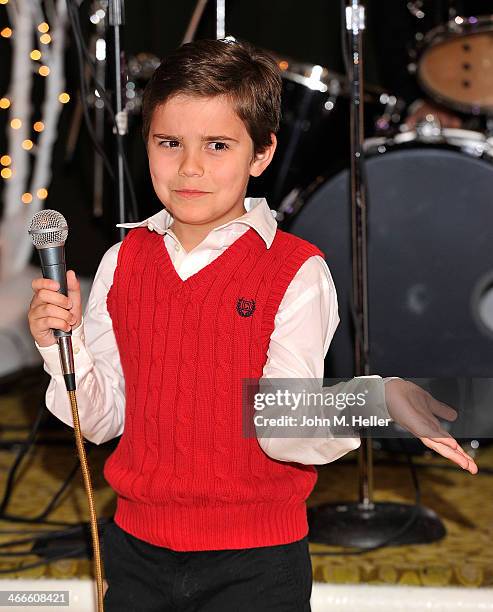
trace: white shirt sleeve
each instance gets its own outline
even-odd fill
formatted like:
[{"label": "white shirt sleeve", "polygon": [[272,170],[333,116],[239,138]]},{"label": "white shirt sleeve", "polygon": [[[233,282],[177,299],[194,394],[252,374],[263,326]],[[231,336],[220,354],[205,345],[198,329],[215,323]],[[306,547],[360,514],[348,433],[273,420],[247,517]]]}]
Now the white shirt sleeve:
[{"label": "white shirt sleeve", "polygon": [[[323,379],[324,369],[324,359],[339,322],[337,294],[331,274],[325,260],[319,256],[312,256],[302,265],[286,290],[275,318],[275,328],[271,336],[267,361],[264,367],[262,379],[277,378]],[[345,438],[328,436],[327,427],[312,428],[310,437],[301,438],[259,437],[259,445],[273,459],[312,465],[325,464],[334,461],[361,445],[360,437]],[[390,419],[385,401],[384,382],[380,376],[371,376],[381,381],[380,385],[371,385],[374,395],[366,400],[373,406],[373,413]],[[357,393],[367,377],[357,377],[330,387],[332,393]],[[269,407],[263,409],[263,416],[268,417]],[[275,417],[276,406],[269,409]]]},{"label": "white shirt sleeve", "polygon": [[[105,301],[112,283],[121,241],[111,247],[104,255],[96,273],[82,321],[78,328],[72,331],[72,340],[76,381],[76,393],[81,430],[85,438],[99,445],[122,434],[124,425],[125,397],[125,384],[118,350],[111,319]],[[35,343],[44,360],[44,369],[52,377],[46,393],[46,406],[54,415],[66,424],[73,427],[73,420],[71,408],[60,364],[58,346],[41,347]]]}]

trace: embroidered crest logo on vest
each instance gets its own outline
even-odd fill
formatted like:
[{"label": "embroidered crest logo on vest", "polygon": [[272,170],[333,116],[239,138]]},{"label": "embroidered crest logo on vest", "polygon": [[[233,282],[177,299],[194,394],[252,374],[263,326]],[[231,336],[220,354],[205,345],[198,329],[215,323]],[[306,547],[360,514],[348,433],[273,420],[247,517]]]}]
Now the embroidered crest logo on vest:
[{"label": "embroidered crest logo on vest", "polygon": [[247,317],[252,316],[255,310],[255,300],[248,300],[242,297],[237,300],[236,308],[239,315],[243,317]]}]

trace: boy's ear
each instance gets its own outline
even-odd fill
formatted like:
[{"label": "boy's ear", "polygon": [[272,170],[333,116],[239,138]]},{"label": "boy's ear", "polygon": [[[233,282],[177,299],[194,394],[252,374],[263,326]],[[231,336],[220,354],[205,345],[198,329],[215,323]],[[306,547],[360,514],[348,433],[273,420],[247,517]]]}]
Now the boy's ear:
[{"label": "boy's ear", "polygon": [[271,132],[271,144],[261,151],[256,153],[250,167],[250,175],[256,177],[260,176],[270,163],[272,159],[277,146],[277,139],[275,134]]}]

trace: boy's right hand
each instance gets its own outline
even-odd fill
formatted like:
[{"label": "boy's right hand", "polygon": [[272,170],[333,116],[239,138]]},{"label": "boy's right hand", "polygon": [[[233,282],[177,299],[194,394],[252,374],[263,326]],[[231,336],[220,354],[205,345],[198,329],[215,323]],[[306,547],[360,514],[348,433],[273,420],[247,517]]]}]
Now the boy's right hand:
[{"label": "boy's right hand", "polygon": [[34,295],[30,305],[28,316],[30,331],[37,344],[42,347],[47,347],[56,343],[56,339],[53,333],[53,329],[68,331],[79,325],[82,319],[80,284],[73,270],[68,270],[67,275],[67,282],[68,296],[65,296],[57,291],[59,284],[55,281],[43,278],[37,278],[32,281],[32,287]]}]

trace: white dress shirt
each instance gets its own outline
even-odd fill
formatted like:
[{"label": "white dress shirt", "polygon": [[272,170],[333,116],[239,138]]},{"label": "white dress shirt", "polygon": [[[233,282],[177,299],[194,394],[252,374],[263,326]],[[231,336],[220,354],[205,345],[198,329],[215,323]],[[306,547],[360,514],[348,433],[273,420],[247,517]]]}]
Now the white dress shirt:
[{"label": "white dress shirt", "polygon": [[[72,331],[79,417],[83,436],[97,445],[123,434],[125,406],[125,383],[111,319],[106,307],[106,298],[112,283],[121,241],[111,247],[104,255],[97,270],[81,324]],[[321,256],[312,256],[304,262],[286,290],[275,318],[275,328],[270,339],[263,378],[282,378],[323,379],[324,359],[339,322],[337,294],[328,266]],[[141,222],[117,225],[125,228],[144,227],[161,234],[171,259],[179,276],[184,280],[210,263],[251,227],[255,230],[270,249],[277,227],[274,210],[270,210],[265,198],[245,198],[245,214],[212,230],[199,245],[187,253],[170,227],[174,218],[164,209]],[[360,437],[334,438],[329,436],[325,427],[311,438],[259,438],[259,444],[268,455],[278,460],[314,465],[332,462],[361,444]],[[35,343],[44,360],[44,369],[52,377],[46,393],[46,407],[60,420],[73,428],[72,412],[62,373],[57,345],[42,347]],[[390,418],[385,404],[384,383],[380,377],[375,376],[380,382],[373,404],[383,417]],[[335,386],[336,391],[353,392],[365,376]]]}]

